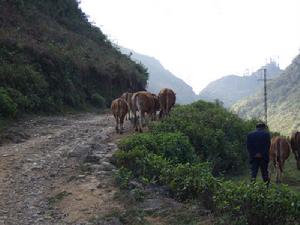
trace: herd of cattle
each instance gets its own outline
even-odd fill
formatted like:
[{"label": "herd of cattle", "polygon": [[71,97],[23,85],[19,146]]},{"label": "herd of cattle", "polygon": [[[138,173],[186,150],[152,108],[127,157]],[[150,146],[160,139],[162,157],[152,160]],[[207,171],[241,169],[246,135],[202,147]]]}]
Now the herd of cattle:
[{"label": "herd of cattle", "polygon": [[293,132],[290,139],[283,137],[279,136],[271,138],[270,155],[270,160],[273,164],[276,171],[276,182],[280,182],[281,180],[284,164],[285,162],[288,158],[292,149],[293,154],[294,153],[297,164],[298,171],[299,169],[300,171],[300,132],[298,131],[294,131],[296,132]]},{"label": "herd of cattle", "polygon": [[158,110],[159,112],[159,119],[168,115],[171,109],[175,104],[176,100],[176,96],[173,90],[165,88],[160,91],[158,95],[145,91],[141,91],[134,93],[125,92],[121,97],[116,99],[112,101],[111,108],[116,121],[116,129],[117,133],[122,133],[124,129],[123,125],[125,116],[128,115],[128,119],[133,119],[134,127],[136,131],[142,132],[142,127],[145,121],[145,114],[147,114],[152,120],[156,120]]},{"label": "herd of cattle", "polygon": [[[128,119],[133,119],[134,127],[136,131],[142,132],[142,128],[145,122],[145,113],[149,116],[151,120],[156,120],[158,110],[159,112],[159,119],[168,115],[171,109],[175,105],[176,99],[176,95],[171,89],[165,88],[160,91],[158,95],[145,91],[141,91],[134,93],[125,92],[121,97],[112,101],[111,108],[116,121],[116,130],[118,133],[122,133],[124,129],[123,125],[125,116],[128,115]],[[300,132],[298,131],[292,133],[291,139],[279,136],[273,137],[271,141],[270,152],[270,160],[273,164],[276,171],[276,181],[278,182],[281,180],[284,164],[288,158],[291,151],[294,153],[297,163],[297,167],[300,171]]]}]

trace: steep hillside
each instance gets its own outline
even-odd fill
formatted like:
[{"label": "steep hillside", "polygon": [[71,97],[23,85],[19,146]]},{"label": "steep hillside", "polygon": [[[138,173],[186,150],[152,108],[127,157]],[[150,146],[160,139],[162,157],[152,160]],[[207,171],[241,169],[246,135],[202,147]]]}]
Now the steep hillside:
[{"label": "steep hillside", "polygon": [[91,104],[103,106],[105,99],[107,104],[115,97],[120,95],[124,91],[129,89],[136,90],[144,89],[147,82],[147,71],[142,65],[134,62],[127,56],[120,53],[100,30],[89,23],[87,17],[80,9],[76,0],[42,0],[0,0],[0,7],[0,117],[11,117],[26,112],[47,112],[60,111],[66,106],[77,108]]},{"label": "steep hillside", "polygon": [[[235,75],[231,75],[223,77],[222,78],[212,82],[206,87],[201,91],[199,95],[201,99],[212,101],[218,99],[222,101],[226,107],[229,107],[238,101],[255,93],[258,89],[262,87],[263,83],[258,81],[259,78],[261,78],[262,71],[258,70],[249,76],[243,76],[243,77]],[[265,66],[268,72],[268,77],[270,78],[278,76],[282,72],[278,66],[275,62],[271,61],[271,63],[269,63]]]},{"label": "steep hillside", "polygon": [[[282,75],[269,82],[268,87],[269,125],[273,130],[279,131],[285,134],[289,134],[294,129],[300,129],[300,116],[299,112],[300,108],[300,55],[298,55],[293,61],[291,65],[287,67],[287,69],[282,72]],[[241,116],[247,118],[254,117],[259,118],[263,118],[264,107],[263,98],[263,92],[259,90],[255,95],[240,101],[231,108]]]},{"label": "steep hillside", "polygon": [[177,77],[169,71],[164,68],[158,60],[152,57],[145,55],[140,54],[133,51],[125,48],[121,48],[121,51],[128,55],[131,55],[131,58],[135,60],[136,62],[140,62],[148,68],[149,78],[147,90],[154,93],[158,93],[161,89],[167,87],[172,89],[176,92],[177,102],[181,104],[187,104],[197,100],[198,96],[194,92],[192,88],[181,79]]}]

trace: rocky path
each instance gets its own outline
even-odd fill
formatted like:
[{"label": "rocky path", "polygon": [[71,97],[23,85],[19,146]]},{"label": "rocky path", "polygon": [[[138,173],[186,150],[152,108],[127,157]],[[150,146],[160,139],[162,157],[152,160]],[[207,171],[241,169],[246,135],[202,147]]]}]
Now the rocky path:
[{"label": "rocky path", "polygon": [[113,209],[119,209],[123,207],[120,203],[114,201],[113,197],[116,190],[113,181],[114,166],[109,161],[111,156],[116,149],[116,140],[120,137],[114,133],[114,119],[108,114],[97,115],[93,114],[75,115],[77,116],[55,117],[40,117],[30,120],[20,122],[6,132],[15,136],[12,143],[4,144],[0,147],[0,224],[11,225],[20,224],[24,225],[47,224],[89,224],[95,215],[101,214]]}]

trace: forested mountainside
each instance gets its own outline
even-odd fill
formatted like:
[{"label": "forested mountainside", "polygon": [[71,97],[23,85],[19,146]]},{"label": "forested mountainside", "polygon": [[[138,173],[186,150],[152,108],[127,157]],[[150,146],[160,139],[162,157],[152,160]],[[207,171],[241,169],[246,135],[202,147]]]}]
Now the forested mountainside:
[{"label": "forested mountainside", "polygon": [[[226,76],[214,81],[209,84],[201,91],[199,95],[201,99],[211,101],[218,99],[222,101],[226,107],[229,107],[238,101],[253,94],[263,86],[263,82],[257,80],[262,78],[262,70],[260,69],[248,76],[243,76],[232,75]],[[273,78],[279,75],[283,71],[279,67],[276,62],[272,61],[261,68],[267,68],[268,78]]]},{"label": "forested mountainside", "polygon": [[160,62],[156,59],[152,57],[135,52],[129,49],[121,48],[122,52],[128,55],[138,63],[140,62],[148,68],[149,76],[148,84],[147,89],[149,91],[157,94],[162,88],[170,88],[174,90],[176,94],[176,102],[182,104],[187,104],[196,101],[198,97],[193,90],[192,87],[187,84],[181,79],[177,77],[169,71],[163,67]]},{"label": "forested mountainside", "polygon": [[[268,83],[268,107],[269,125],[273,131],[275,130],[287,135],[294,129],[300,129],[300,115],[299,113],[300,107],[300,56],[299,54],[288,67],[283,71],[281,76],[275,78]],[[244,99],[233,105],[232,109],[236,112],[241,116],[245,118],[252,118],[254,117],[259,118],[263,118],[264,112],[263,91],[259,91],[254,95],[248,98]]]},{"label": "forested mountainside", "polygon": [[111,100],[126,90],[139,90],[144,89],[147,83],[148,75],[146,68],[140,64],[133,61],[128,56],[124,55],[116,48],[112,44],[101,30],[89,23],[87,17],[81,10],[76,0],[0,0],[0,113],[0,117],[11,117],[26,112],[46,112],[61,111],[66,106],[74,108],[83,108],[88,105],[103,106],[104,102],[109,105]]}]

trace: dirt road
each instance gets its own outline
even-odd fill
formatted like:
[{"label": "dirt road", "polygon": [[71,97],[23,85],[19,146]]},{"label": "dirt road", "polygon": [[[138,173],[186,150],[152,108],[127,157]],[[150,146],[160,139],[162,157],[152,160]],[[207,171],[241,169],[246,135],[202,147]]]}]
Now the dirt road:
[{"label": "dirt road", "polygon": [[114,121],[111,115],[105,114],[101,115],[89,114],[61,117],[40,117],[30,120],[20,122],[9,129],[8,133],[15,135],[12,139],[14,143],[3,144],[0,148],[0,224],[10,225],[15,224],[25,225],[44,224],[88,224],[94,216],[115,208],[119,209],[123,207],[120,203],[114,201],[113,195],[116,190],[113,180],[114,167],[109,161],[111,156],[116,149],[116,140],[121,137],[114,133]]}]

